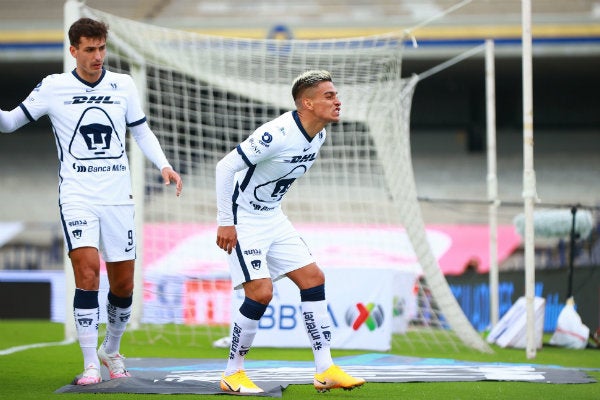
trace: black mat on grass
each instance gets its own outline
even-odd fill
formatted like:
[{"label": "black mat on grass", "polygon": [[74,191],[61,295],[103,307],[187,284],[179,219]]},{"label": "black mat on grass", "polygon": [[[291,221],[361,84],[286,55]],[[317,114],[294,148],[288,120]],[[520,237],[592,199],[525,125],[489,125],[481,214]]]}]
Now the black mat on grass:
[{"label": "black mat on grass", "polygon": [[[402,382],[517,381],[538,383],[569,384],[592,383],[597,381],[580,369],[531,364],[479,363],[442,359],[427,359],[374,353],[348,357],[336,358],[335,362],[351,374],[365,379],[369,382]],[[108,380],[108,372],[104,367],[102,373],[104,381],[96,385],[80,386],[70,384],[58,389],[55,393],[116,393],[207,394],[224,395],[219,386],[220,377],[225,365],[225,360],[194,359],[134,358],[128,358],[126,364],[133,377],[113,380]],[[264,397],[282,397],[283,390],[290,384],[312,384],[314,366],[312,362],[298,361],[271,361],[247,360],[245,365],[248,376],[259,386],[265,390]]]}]

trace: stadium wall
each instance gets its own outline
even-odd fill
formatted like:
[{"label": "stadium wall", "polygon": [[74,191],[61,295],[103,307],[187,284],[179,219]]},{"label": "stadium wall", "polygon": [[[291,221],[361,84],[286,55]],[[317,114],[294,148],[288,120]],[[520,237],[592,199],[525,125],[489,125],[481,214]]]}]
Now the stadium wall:
[{"label": "stadium wall", "polygon": [[[5,311],[0,318],[9,319],[41,318],[59,322],[64,320],[64,271],[36,271],[20,272],[0,271],[0,309]],[[489,328],[490,323],[489,306],[489,274],[466,273],[461,275],[446,277],[451,289],[469,320],[478,331],[482,332]],[[593,332],[600,327],[600,267],[581,267],[574,270],[573,281],[573,293],[577,310],[583,322]],[[554,332],[558,316],[564,305],[568,289],[566,285],[568,268],[536,270],[536,291],[535,295],[546,299],[544,326],[544,331],[548,333]],[[522,270],[499,273],[499,308],[500,316],[504,315],[524,292],[524,279]],[[36,294],[26,303],[15,304],[16,299],[22,299],[15,294],[25,289]],[[165,309],[173,309],[173,304],[164,304]]]},{"label": "stadium wall", "polygon": [[[483,331],[488,329],[490,324],[489,291],[489,279],[488,274],[467,273],[459,276],[447,276],[446,279],[463,310],[476,330]],[[573,295],[576,305],[576,309],[585,325],[593,332],[600,327],[600,268],[596,266],[576,268],[573,275]],[[544,325],[544,332],[551,333],[556,329],[557,318],[565,303],[568,290],[568,268],[536,270],[535,296],[546,299]],[[499,273],[499,316],[504,315],[516,301],[520,297],[524,296],[525,290],[525,281],[523,271],[509,271]]]}]

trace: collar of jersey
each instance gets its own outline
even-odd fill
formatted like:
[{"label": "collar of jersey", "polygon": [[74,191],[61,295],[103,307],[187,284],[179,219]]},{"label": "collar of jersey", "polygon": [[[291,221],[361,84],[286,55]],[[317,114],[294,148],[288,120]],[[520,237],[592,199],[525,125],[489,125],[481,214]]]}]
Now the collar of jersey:
[{"label": "collar of jersey", "polygon": [[88,82],[84,80],[76,73],[76,69],[73,69],[72,72],[73,76],[81,82],[87,86],[92,87],[92,88],[96,86],[101,82],[104,77],[106,73],[106,71],[103,67],[102,72],[100,77],[96,82],[92,83]]},{"label": "collar of jersey", "polygon": [[297,110],[293,110],[292,113],[294,120],[296,123],[299,129],[303,135],[309,143],[311,142],[313,138],[309,136],[303,127],[299,118],[299,116]]}]

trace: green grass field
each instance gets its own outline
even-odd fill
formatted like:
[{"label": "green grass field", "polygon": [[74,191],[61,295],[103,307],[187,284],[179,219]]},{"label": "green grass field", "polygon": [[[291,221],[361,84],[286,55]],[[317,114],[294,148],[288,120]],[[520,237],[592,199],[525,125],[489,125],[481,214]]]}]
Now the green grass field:
[{"label": "green grass field", "polygon": [[[289,385],[282,394],[284,399],[294,400],[314,398],[329,399],[462,399],[579,399],[600,399],[600,383],[563,385],[519,382],[506,382],[485,381],[481,382],[427,383],[368,383],[364,386],[350,392],[337,390],[318,394],[311,385]],[[69,383],[82,369],[82,360],[78,343],[28,349],[5,355],[0,355],[0,399],[43,399],[75,396],[79,399],[142,399],[172,399],[174,395],[110,394],[55,394],[54,391]],[[495,354],[483,354],[469,351],[458,354],[445,354],[417,348],[407,351],[394,345],[390,353],[407,356],[441,358],[481,362],[499,362],[541,364],[591,369],[585,372],[600,381],[600,351],[591,349],[581,350],[571,350],[546,346],[537,352],[536,359],[527,360],[524,350],[494,348]],[[143,332],[127,332],[121,346],[123,354],[133,357],[151,357],[223,359],[225,363],[226,350],[212,347],[209,337],[194,336],[195,345],[182,345],[177,337],[163,336],[151,345],[147,344]],[[0,325],[0,350],[37,343],[62,342],[64,335],[64,325],[45,321],[29,321],[1,320]],[[278,349],[254,348],[248,359],[281,360],[312,360],[312,353],[307,349]],[[198,399],[214,399],[214,395],[176,395],[177,400]],[[333,350],[334,357],[366,353],[363,351],[347,351]]]}]

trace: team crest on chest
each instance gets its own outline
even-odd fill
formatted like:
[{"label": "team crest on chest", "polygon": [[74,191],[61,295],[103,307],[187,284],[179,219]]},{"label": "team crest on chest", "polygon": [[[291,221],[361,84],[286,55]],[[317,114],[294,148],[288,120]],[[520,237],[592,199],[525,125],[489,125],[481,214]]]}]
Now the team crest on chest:
[{"label": "team crest on chest", "polygon": [[90,107],[84,111],[74,132],[69,147],[69,151],[77,160],[110,159],[117,159],[123,156],[124,152],[124,147],[111,119],[105,111],[98,107]]}]

